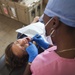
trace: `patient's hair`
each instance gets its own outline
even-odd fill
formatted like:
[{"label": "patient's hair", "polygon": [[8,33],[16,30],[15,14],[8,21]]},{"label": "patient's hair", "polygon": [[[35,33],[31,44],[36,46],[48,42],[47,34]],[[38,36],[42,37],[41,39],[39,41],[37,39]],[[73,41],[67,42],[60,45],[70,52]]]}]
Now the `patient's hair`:
[{"label": "patient's hair", "polygon": [[12,50],[12,46],[14,42],[11,43],[7,46],[5,50],[5,54],[6,64],[9,69],[22,67],[23,66],[25,65],[26,67],[28,59],[29,56],[27,55],[25,55],[21,58],[20,58],[17,56],[13,54]]}]

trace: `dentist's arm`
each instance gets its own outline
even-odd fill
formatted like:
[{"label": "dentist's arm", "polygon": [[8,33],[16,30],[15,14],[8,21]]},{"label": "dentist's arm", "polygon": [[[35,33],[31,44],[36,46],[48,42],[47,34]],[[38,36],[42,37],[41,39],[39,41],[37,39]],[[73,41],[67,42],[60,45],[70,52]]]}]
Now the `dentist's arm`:
[{"label": "dentist's arm", "polygon": [[43,39],[41,35],[37,34],[32,38],[32,41],[34,41],[41,47],[45,49],[47,49],[52,46],[53,45],[51,45]]},{"label": "dentist's arm", "polygon": [[32,63],[27,63],[26,69],[25,70],[23,74],[24,75],[31,75],[30,64]]},{"label": "dentist's arm", "polygon": [[32,62],[38,54],[38,50],[34,44],[30,42],[29,41],[29,45],[26,49],[26,50],[29,55],[29,59],[25,70],[23,75],[31,75],[30,66]]}]

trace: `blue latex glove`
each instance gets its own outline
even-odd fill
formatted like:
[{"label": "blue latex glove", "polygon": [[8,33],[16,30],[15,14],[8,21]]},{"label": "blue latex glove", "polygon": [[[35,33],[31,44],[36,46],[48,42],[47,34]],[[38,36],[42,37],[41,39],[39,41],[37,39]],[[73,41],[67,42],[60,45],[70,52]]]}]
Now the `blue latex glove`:
[{"label": "blue latex glove", "polygon": [[27,61],[32,62],[34,59],[38,54],[38,49],[36,47],[33,43],[29,42],[29,45],[26,49],[26,50],[29,55],[29,60]]},{"label": "blue latex glove", "polygon": [[46,49],[51,45],[43,39],[41,35],[37,34],[32,38],[32,41],[34,41],[41,47],[45,49]]}]

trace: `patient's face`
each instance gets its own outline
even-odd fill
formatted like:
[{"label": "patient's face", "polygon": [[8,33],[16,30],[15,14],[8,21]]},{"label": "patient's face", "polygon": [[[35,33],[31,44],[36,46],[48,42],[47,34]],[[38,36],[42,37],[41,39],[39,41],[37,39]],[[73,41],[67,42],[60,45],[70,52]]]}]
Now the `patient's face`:
[{"label": "patient's face", "polygon": [[23,39],[18,39],[17,42],[16,40],[12,46],[12,51],[16,56],[21,57],[22,57],[22,56],[27,54],[26,49],[25,51],[26,47],[30,46],[29,45],[28,42],[30,41],[25,38],[21,38]]}]

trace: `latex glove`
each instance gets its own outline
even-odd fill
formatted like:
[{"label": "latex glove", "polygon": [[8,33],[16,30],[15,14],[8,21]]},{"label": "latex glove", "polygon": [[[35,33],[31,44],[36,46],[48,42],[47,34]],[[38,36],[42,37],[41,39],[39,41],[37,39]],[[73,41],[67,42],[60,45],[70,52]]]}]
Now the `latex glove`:
[{"label": "latex glove", "polygon": [[46,49],[51,45],[43,39],[41,35],[37,34],[32,38],[32,41],[34,41],[41,47],[45,49]]},{"label": "latex glove", "polygon": [[26,50],[29,55],[29,60],[27,61],[32,62],[34,59],[38,54],[38,49],[36,47],[33,43],[29,42],[29,45],[26,49]]}]

